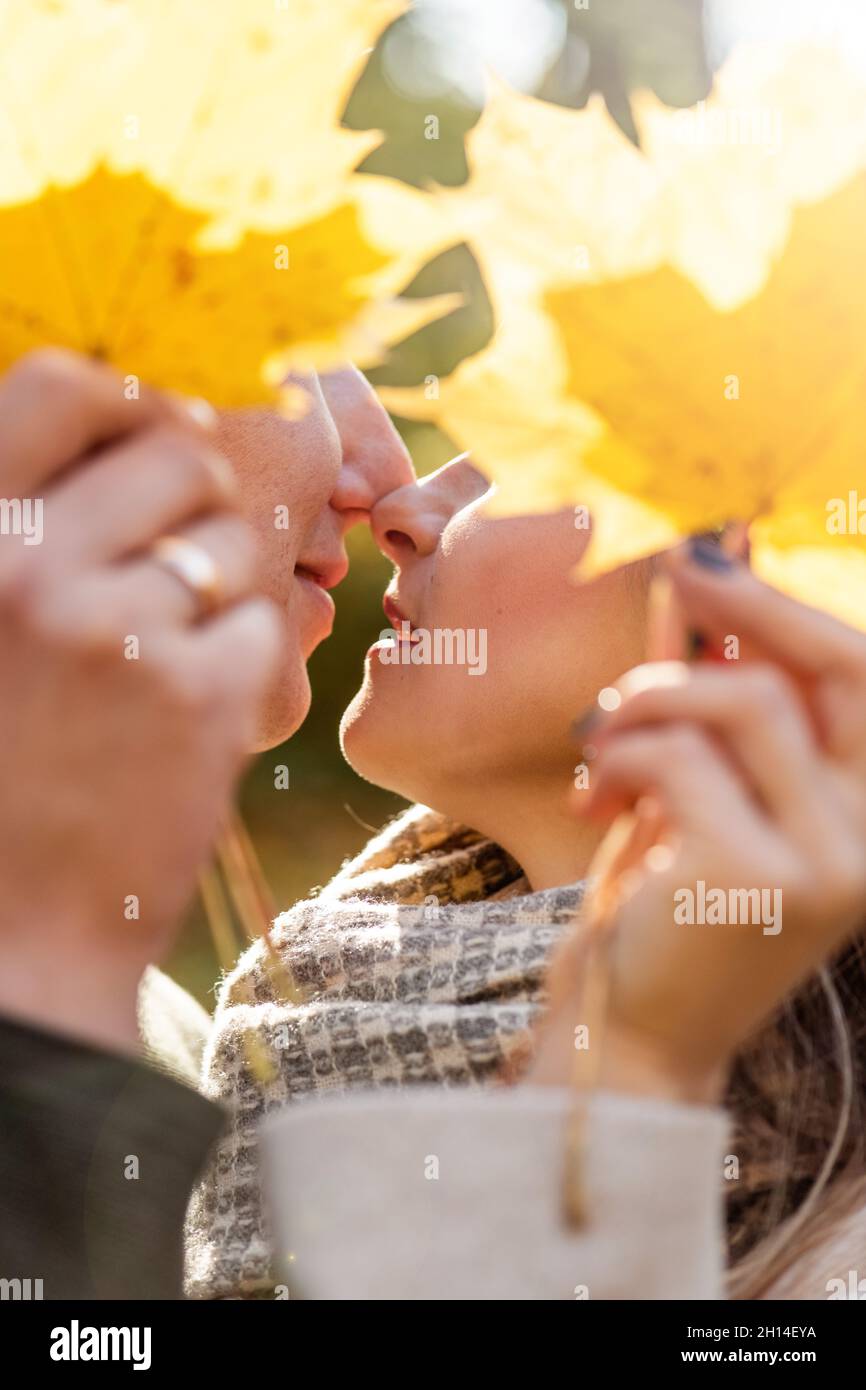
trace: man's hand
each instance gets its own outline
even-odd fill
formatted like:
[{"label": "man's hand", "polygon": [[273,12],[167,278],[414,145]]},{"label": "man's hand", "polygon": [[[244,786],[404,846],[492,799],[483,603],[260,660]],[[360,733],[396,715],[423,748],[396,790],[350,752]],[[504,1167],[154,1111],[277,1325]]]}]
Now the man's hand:
[{"label": "man's hand", "polygon": [[[8,534],[12,517],[37,515],[36,508],[6,506],[0,542],[0,734],[0,1010],[95,1042],[134,1046],[136,986],[145,963],[163,954],[215,833],[254,735],[258,704],[275,667],[280,628],[276,612],[254,593],[254,543],[236,512],[230,467],[208,442],[207,429],[185,404],[150,392],[128,401],[121,380],[107,368],[52,350],[26,358],[0,381],[0,496],[11,502],[42,501],[41,536]],[[202,621],[194,591],[150,553],[154,542],[167,534],[187,539],[209,555],[222,578],[219,605]]]}]

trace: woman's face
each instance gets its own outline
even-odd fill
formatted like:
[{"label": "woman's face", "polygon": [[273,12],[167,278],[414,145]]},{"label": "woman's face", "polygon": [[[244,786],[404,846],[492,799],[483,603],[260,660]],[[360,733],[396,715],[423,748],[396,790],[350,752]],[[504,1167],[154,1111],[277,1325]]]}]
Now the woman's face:
[{"label": "woman's face", "polygon": [[311,696],[305,664],[317,645],[331,634],[335,607],[329,591],[345,577],[348,566],[343,537],[352,524],[368,519],[373,505],[384,495],[413,481],[414,475],[406,449],[367,381],[352,367],[321,377],[307,376],[292,378],[290,419],[270,409],[242,409],[221,414],[217,443],[232,462],[239,482],[244,510],[261,542],[260,587],[275,601],[284,617],[285,638],[281,668],[263,714],[258,746],[271,747],[293,733],[307,715]]},{"label": "woman's face", "polygon": [[464,457],[382,499],[372,511],[376,541],[397,567],[384,604],[391,625],[412,624],[414,642],[374,646],[367,655],[362,687],[344,715],[341,732],[345,756],[360,774],[403,795],[463,816],[487,787],[530,780],[541,785],[555,777],[562,786],[576,759],[569,725],[613,679],[641,659],[645,642],[645,577],[640,565],[577,585],[569,576],[588,543],[589,531],[576,528],[573,511],[533,517],[497,518],[484,514],[487,479]]}]

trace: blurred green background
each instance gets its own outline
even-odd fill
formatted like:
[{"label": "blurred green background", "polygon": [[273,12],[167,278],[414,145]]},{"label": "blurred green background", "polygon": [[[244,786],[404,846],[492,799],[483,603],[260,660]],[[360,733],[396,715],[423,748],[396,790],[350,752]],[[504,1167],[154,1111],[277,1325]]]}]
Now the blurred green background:
[{"label": "blurred green background", "polygon": [[[383,34],[346,108],[345,123],[357,129],[379,128],[386,138],[361,167],[417,184],[461,184],[467,177],[464,138],[481,111],[484,66],[492,67],[515,85],[563,105],[583,106],[591,91],[600,90],[623,131],[634,140],[628,93],[649,85],[669,104],[686,106],[707,95],[713,69],[724,55],[725,40],[709,26],[702,0],[590,0],[588,8],[567,0],[424,0]],[[290,742],[258,758],[242,786],[241,809],[280,910],[323,883],[405,802],[359,779],[342,759],[337,738],[340,715],[360,683],[364,653],[385,624],[380,601],[392,569],[360,530],[348,537],[352,571],[338,592],[334,636],[315,653],[310,668],[314,707],[303,728]],[[466,247],[457,247],[427,266],[408,291],[420,295],[458,289],[464,297],[464,307],[409,339],[370,377],[374,383],[415,384],[431,372],[441,377],[485,344],[492,330],[490,307],[474,261]],[[210,1009],[219,968],[201,906],[194,905],[167,969]],[[451,442],[433,427],[397,420],[421,475],[440,465],[456,452]],[[280,764],[289,768],[289,789],[276,790],[273,770]],[[439,118],[438,140],[425,138],[430,114]]]}]

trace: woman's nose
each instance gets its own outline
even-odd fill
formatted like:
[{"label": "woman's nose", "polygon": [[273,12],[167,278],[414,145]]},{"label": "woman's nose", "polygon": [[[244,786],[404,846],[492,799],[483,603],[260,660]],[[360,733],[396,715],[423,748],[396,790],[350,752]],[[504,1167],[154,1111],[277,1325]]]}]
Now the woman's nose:
[{"label": "woman's nose", "polygon": [[385,497],[374,507],[371,518],[374,537],[381,550],[397,564],[410,554],[429,555],[436,549],[443,531],[453,517],[464,508],[479,500],[488,490],[489,482],[470,462],[467,455],[461,455],[418,483],[401,488]]},{"label": "woman's nose", "polygon": [[427,490],[415,483],[400,488],[381,499],[372,509],[371,524],[375,541],[384,554],[396,564],[403,563],[409,555],[427,556],[435,551],[448,516],[441,508],[435,505],[435,499],[424,495]]}]

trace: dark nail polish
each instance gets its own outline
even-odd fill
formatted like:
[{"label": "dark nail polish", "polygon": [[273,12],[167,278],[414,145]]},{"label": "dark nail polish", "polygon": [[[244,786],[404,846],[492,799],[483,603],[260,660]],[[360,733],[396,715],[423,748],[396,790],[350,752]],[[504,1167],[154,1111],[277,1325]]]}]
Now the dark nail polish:
[{"label": "dark nail polish", "polygon": [[686,633],[686,640],[685,644],[686,648],[685,655],[687,660],[691,660],[698,659],[707,650],[707,640],[703,633],[694,628],[689,628]]},{"label": "dark nail polish", "polygon": [[734,568],[734,562],[719,545],[703,537],[692,538],[689,544],[689,551],[691,559],[702,567],[720,572],[728,572]]}]

